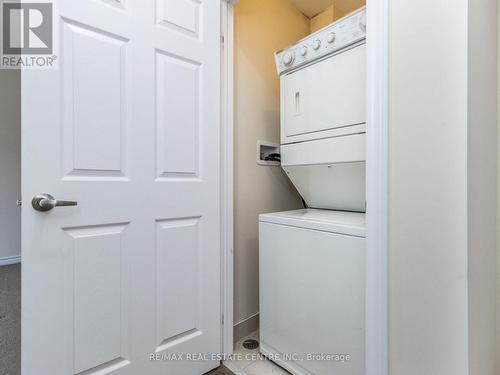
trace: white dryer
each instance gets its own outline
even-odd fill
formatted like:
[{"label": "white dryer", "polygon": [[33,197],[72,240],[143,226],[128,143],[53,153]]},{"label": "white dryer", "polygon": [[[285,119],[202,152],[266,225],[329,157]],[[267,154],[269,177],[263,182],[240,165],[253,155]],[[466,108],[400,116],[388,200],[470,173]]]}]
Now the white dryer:
[{"label": "white dryer", "polygon": [[366,108],[366,13],[363,8],[275,54],[275,58],[281,84],[281,149],[282,167],[309,207],[365,212]]},{"label": "white dryer", "polygon": [[260,336],[262,353],[295,375],[363,375],[365,367],[365,213],[360,213],[310,209],[259,215],[260,259]]}]

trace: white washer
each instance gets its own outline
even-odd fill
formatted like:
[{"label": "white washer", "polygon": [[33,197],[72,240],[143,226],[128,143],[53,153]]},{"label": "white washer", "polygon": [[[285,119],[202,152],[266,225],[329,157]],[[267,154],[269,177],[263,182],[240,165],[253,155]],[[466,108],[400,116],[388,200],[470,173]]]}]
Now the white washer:
[{"label": "white washer", "polygon": [[[363,375],[365,369],[365,214],[360,213],[311,209],[306,209],[259,215],[260,262],[260,336],[262,353],[295,375]],[[306,357],[311,354],[331,356],[323,361]]]}]

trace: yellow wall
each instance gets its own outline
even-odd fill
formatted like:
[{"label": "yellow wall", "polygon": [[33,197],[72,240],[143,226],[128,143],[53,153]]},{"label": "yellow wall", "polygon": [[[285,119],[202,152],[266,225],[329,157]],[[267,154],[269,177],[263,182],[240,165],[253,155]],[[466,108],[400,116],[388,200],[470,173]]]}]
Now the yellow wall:
[{"label": "yellow wall", "polygon": [[[500,375],[500,147],[498,147],[497,152],[497,264],[496,303],[496,374]],[[497,104],[498,110],[497,117],[497,144],[500,145],[500,70],[500,27],[498,27],[497,41],[498,39],[497,50],[497,59],[498,63],[497,70]],[[497,18],[498,23],[500,26],[500,6],[498,7]]]},{"label": "yellow wall", "polygon": [[365,5],[367,1],[361,0],[342,0],[338,1],[332,1],[331,5],[323,11],[310,19],[310,34],[316,31],[341,18]]},{"label": "yellow wall", "polygon": [[234,233],[235,237],[234,320],[236,324],[258,313],[258,214],[293,209],[301,207],[300,197],[279,167],[260,166],[256,164],[256,140],[264,140],[279,143],[279,81],[274,62],[274,52],[279,50],[306,36],[309,31],[309,20],[303,15],[287,0],[241,0],[235,7],[235,136],[234,140],[235,158],[235,224]]},{"label": "yellow wall", "polygon": [[341,11],[339,7],[332,4],[326,9],[322,12],[317,15],[310,20],[310,34],[324,27],[338,19],[342,18],[346,14]]}]

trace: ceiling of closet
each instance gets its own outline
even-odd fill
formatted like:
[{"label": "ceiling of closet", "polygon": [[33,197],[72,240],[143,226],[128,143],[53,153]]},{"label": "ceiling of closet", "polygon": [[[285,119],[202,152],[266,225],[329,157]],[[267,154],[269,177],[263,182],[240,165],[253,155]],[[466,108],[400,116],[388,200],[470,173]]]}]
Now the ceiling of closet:
[{"label": "ceiling of closet", "polygon": [[366,0],[290,0],[300,11],[308,17],[311,18],[318,14],[324,10],[333,3],[337,7],[344,13],[348,13],[366,4]]}]

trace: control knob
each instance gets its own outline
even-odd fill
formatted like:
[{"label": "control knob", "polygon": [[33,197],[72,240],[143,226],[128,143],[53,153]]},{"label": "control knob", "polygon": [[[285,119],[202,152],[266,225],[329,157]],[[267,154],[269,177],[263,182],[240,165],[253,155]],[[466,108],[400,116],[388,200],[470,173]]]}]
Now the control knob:
[{"label": "control knob", "polygon": [[291,51],[286,51],[283,55],[282,60],[285,66],[290,66],[293,62],[295,58],[294,53]]},{"label": "control knob", "polygon": [[308,52],[308,47],[304,45],[305,46],[302,46],[301,50],[301,54],[302,56],[306,56]]},{"label": "control knob", "polygon": [[314,50],[318,50],[321,46],[321,41],[318,39],[317,39],[313,42],[313,46]]},{"label": "control knob", "polygon": [[334,32],[330,32],[327,37],[327,39],[328,43],[332,44],[335,40],[336,38],[336,34]]},{"label": "control knob", "polygon": [[366,32],[366,13],[363,13],[361,16],[360,21],[360,25],[359,25],[361,30],[364,32]]}]

